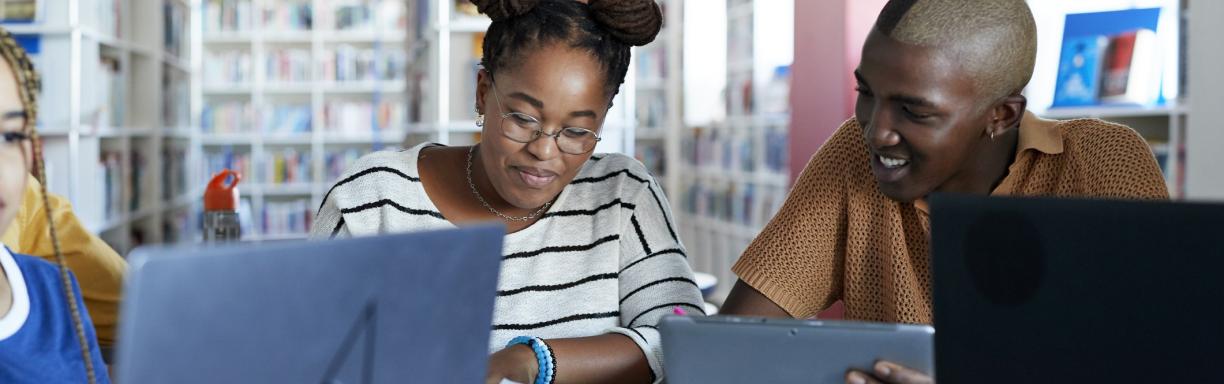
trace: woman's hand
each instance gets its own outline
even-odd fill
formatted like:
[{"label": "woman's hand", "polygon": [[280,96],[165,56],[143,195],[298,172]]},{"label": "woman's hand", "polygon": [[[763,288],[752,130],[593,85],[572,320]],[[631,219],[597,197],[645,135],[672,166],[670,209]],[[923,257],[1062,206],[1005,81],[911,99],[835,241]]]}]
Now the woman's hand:
[{"label": "woman's hand", "polygon": [[501,350],[492,355],[491,354],[485,384],[500,384],[504,378],[519,383],[533,383],[538,373],[539,364],[532,348],[522,344],[517,344]]},{"label": "woman's hand", "polygon": [[886,361],[878,361],[873,368],[873,372],[869,373],[856,370],[849,371],[846,376],[846,384],[874,384],[878,383],[901,384],[934,384],[934,379],[926,374]]}]

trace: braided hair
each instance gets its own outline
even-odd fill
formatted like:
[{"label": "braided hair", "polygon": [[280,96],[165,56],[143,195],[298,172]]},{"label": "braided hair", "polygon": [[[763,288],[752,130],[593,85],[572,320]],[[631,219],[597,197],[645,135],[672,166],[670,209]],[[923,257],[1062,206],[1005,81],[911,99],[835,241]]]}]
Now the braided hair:
[{"label": "braided hair", "polygon": [[[41,139],[36,129],[38,107],[37,100],[41,85],[41,79],[26,51],[17,43],[11,33],[0,26],[0,54],[12,69],[18,86],[18,93],[25,110],[25,131],[30,137],[32,144],[35,176],[40,183],[42,202],[45,214],[49,217],[54,217],[47,192],[47,184]],[[96,384],[96,376],[90,349],[85,330],[82,316],[75,292],[72,288],[67,263],[62,253],[58,236],[53,220],[48,220],[48,227],[56,262],[59,268],[63,291],[67,300],[89,383]]]},{"label": "braided hair", "polygon": [[603,68],[608,92],[615,95],[623,82],[630,63],[630,47],[646,45],[655,39],[662,26],[663,18],[660,8],[653,0],[588,0],[585,4],[575,0],[472,0],[480,12],[493,20],[484,37],[481,65],[491,75],[502,69],[512,69],[524,61],[520,57],[535,48],[549,44],[564,43],[571,47],[589,52]]}]

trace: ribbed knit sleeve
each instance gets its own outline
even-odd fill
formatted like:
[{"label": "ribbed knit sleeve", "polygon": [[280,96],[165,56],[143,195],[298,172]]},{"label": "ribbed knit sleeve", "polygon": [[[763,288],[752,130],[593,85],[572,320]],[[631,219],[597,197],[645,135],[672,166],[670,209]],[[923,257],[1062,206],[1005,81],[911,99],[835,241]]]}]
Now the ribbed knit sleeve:
[{"label": "ribbed knit sleeve", "polygon": [[658,184],[651,178],[633,200],[634,209],[621,233],[621,257],[619,274],[620,325],[610,331],[630,337],[643,351],[657,381],[661,381],[664,376],[662,359],[663,355],[660,336],[656,326],[661,317],[673,313],[676,307],[690,314],[703,315],[702,297],[696,284],[684,249],[676,234],[669,207]]}]

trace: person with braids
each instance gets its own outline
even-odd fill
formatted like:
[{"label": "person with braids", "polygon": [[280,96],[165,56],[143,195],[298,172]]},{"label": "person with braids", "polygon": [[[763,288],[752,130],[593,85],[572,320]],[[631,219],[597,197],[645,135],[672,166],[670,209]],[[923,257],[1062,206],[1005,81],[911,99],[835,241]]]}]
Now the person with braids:
[{"label": "person with braids", "polygon": [[[71,269],[78,276],[84,302],[93,321],[99,344],[105,353],[114,344],[121,290],[127,267],[126,261],[101,239],[87,230],[73,213],[71,205],[63,197],[45,192],[44,185],[32,175],[28,175],[22,204],[17,207],[13,224],[4,231],[0,231],[0,243],[9,246],[14,252],[38,257],[56,263],[56,246]],[[27,76],[24,84],[19,84],[23,89],[38,90],[37,76]],[[49,229],[52,224],[57,228],[58,245],[52,241]],[[19,46],[3,47],[10,52],[17,52]],[[16,55],[16,60],[27,60],[25,55]],[[48,204],[43,204],[44,194]],[[33,103],[28,108],[33,109]]]},{"label": "person with braids", "polygon": [[[864,45],[860,64],[856,71],[858,96],[854,115],[813,155],[781,209],[732,268],[739,277],[721,313],[768,316],[813,317],[840,299],[844,304],[847,319],[907,323],[932,323],[928,195],[935,192],[987,195],[1167,199],[1168,193],[1154,157],[1144,140],[1128,127],[1093,119],[1062,121],[1043,120],[1026,111],[1027,100],[1022,92],[1032,76],[1036,54],[1036,25],[1024,0],[892,0],[885,5]],[[870,372],[848,371],[847,383],[930,383],[933,378],[882,360]]]},{"label": "person with braids", "polygon": [[489,384],[505,379],[526,383],[645,383],[663,379],[660,338],[655,326],[661,317],[679,310],[700,315],[703,304],[662,190],[641,163],[621,154],[593,154],[607,113],[629,67],[631,47],[650,43],[661,28],[662,13],[653,0],[476,0],[477,8],[493,20],[483,40],[482,69],[476,74],[476,124],[484,129],[477,146],[449,147],[426,143],[407,150],[378,152],[362,158],[327,192],[311,232],[317,239],[446,228],[493,219],[507,226],[490,346]]},{"label": "person with braids", "polygon": [[[0,383],[110,383],[91,321],[87,313],[74,275],[69,271],[59,245],[55,225],[48,225],[48,232],[55,257],[52,263],[35,257],[14,253],[6,246],[0,248]],[[41,180],[46,178],[39,139],[34,129],[37,116],[36,100],[39,87],[39,78],[24,50],[18,46],[6,30],[0,29],[0,94],[0,234],[14,224],[18,209],[22,207],[29,175],[33,173]],[[51,211],[49,199],[44,191],[41,203],[46,211]]]}]

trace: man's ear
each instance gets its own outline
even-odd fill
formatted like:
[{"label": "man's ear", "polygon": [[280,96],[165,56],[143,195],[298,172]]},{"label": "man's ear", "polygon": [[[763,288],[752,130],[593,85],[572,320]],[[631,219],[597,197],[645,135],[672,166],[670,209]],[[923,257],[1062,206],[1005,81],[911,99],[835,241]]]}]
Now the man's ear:
[{"label": "man's ear", "polygon": [[1026,110],[1027,100],[1025,96],[1018,94],[1014,94],[1006,97],[992,107],[989,113],[990,120],[987,127],[987,135],[992,134],[995,136],[999,136],[1005,133],[1009,130],[1018,128]]},{"label": "man's ear", "polygon": [[477,73],[476,96],[475,105],[476,113],[481,114],[487,113],[485,102],[488,92],[491,88],[492,75],[482,68]]}]

